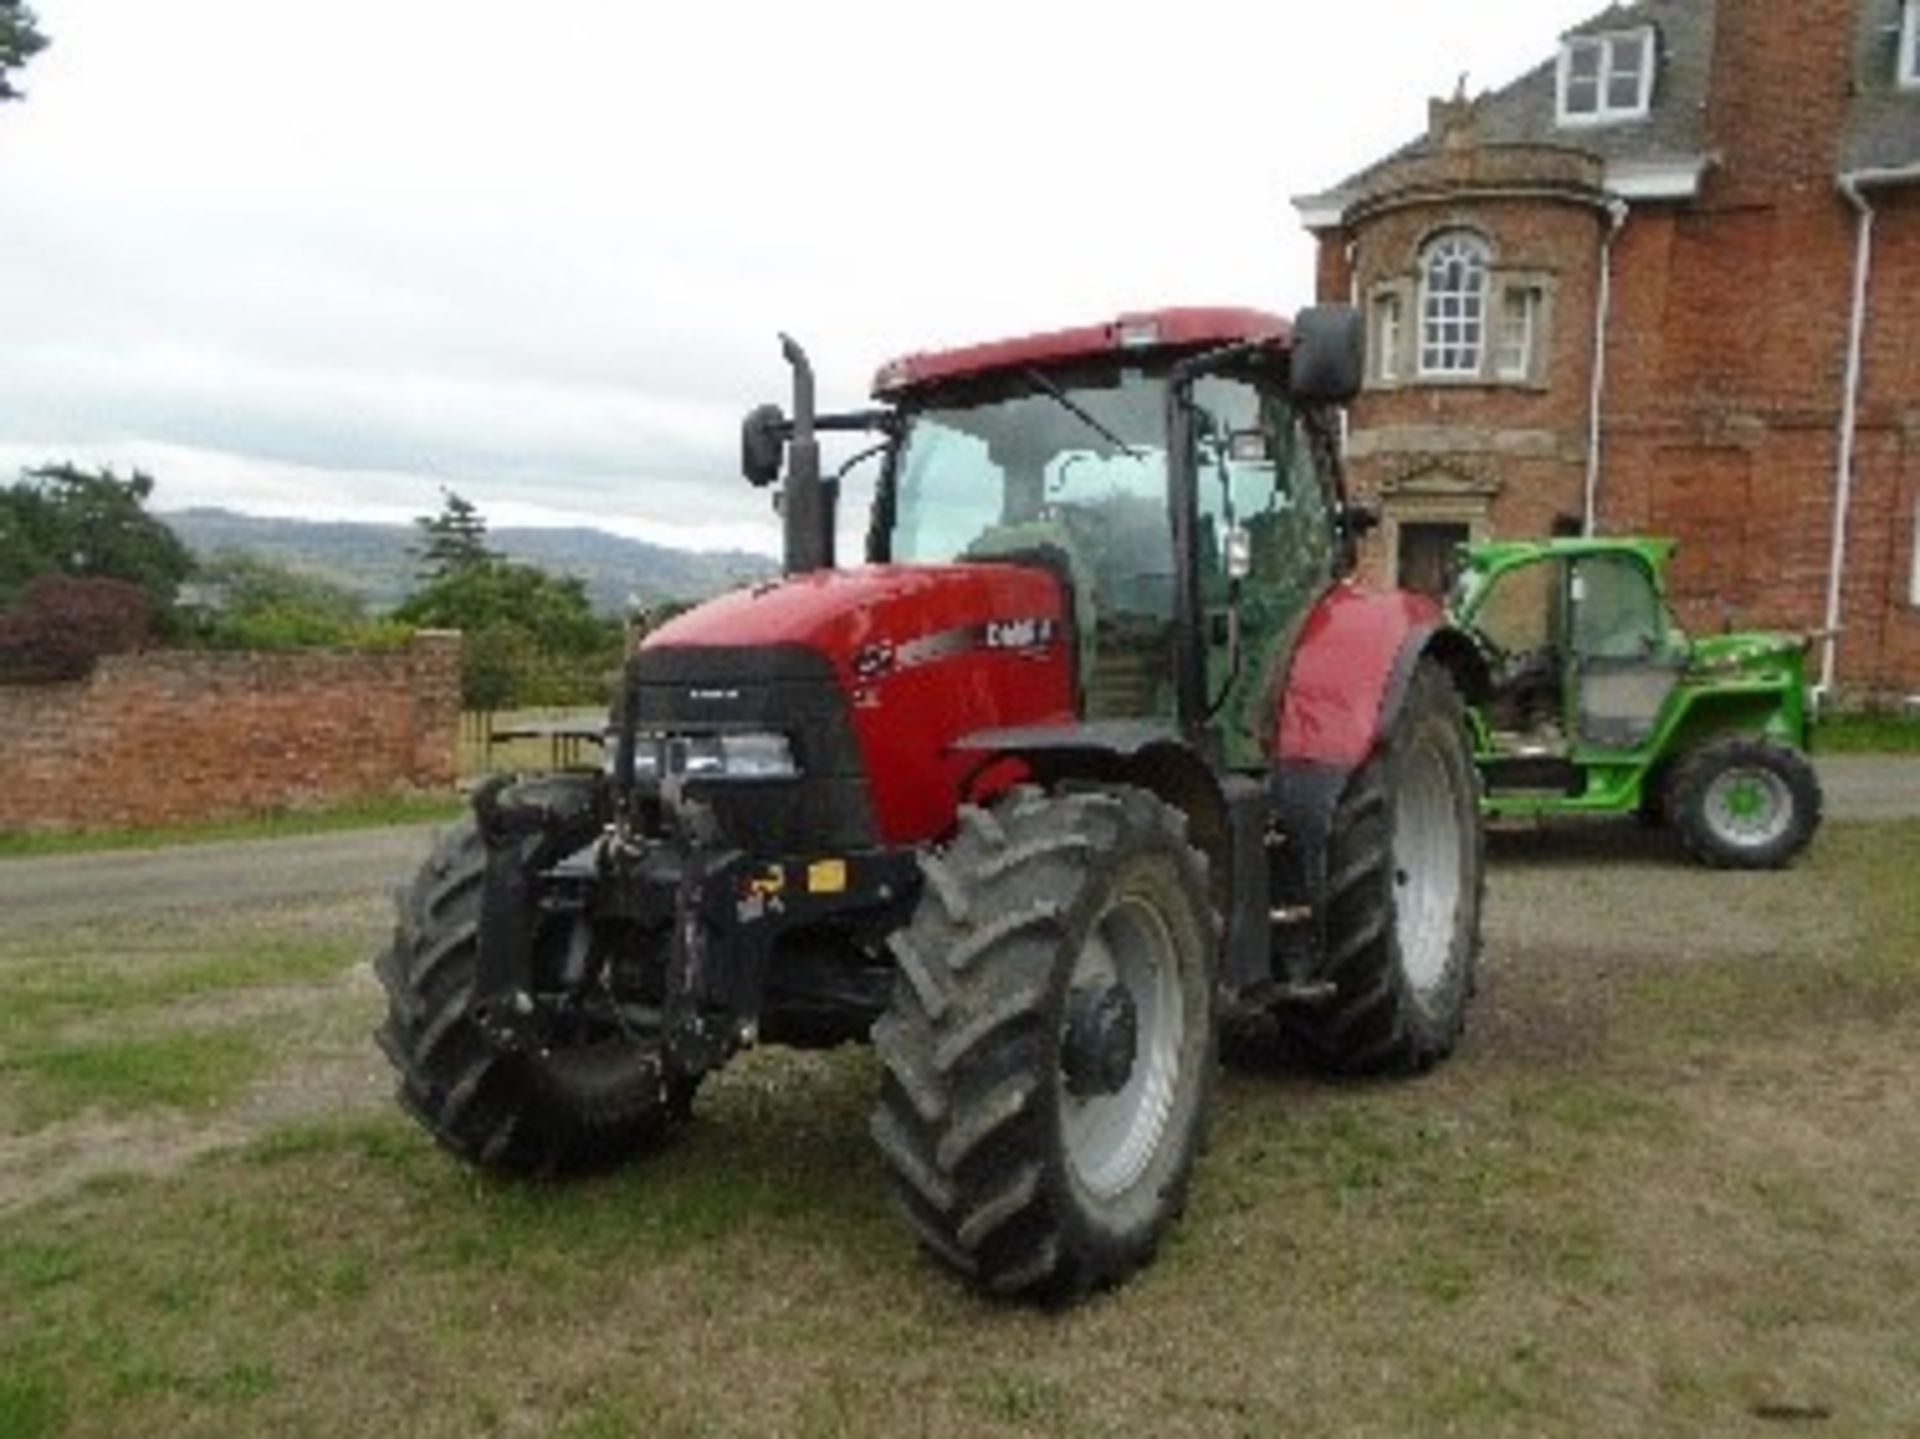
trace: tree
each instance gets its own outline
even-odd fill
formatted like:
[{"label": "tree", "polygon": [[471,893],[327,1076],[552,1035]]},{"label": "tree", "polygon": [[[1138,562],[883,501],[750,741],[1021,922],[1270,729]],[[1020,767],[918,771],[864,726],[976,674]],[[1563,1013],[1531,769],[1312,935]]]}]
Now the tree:
[{"label": "tree", "polygon": [[462,668],[463,700],[469,708],[489,710],[523,705],[595,702],[604,699],[607,679],[619,666],[624,631],[617,620],[595,614],[579,578],[556,576],[532,565],[490,557],[460,564],[422,586],[393,613],[396,620],[415,625],[462,630],[464,636]]},{"label": "tree", "polygon": [[442,487],[443,505],[438,515],[417,517],[415,523],[423,535],[421,543],[409,551],[420,561],[419,577],[431,584],[442,580],[462,569],[498,560],[500,556],[485,545],[487,523],[474,505],[452,490]]},{"label": "tree", "polygon": [[405,633],[404,627],[371,621],[359,596],[332,581],[298,571],[274,559],[238,549],[225,549],[201,566],[195,584],[207,596],[193,626],[192,638],[199,643],[221,649],[284,650],[317,647],[381,647]]},{"label": "tree", "polygon": [[0,101],[20,98],[21,92],[13,87],[10,72],[17,70],[48,44],[47,39],[38,31],[35,14],[20,0],[0,0]]},{"label": "tree", "polygon": [[29,582],[41,574],[118,578],[146,589],[158,613],[170,611],[180,582],[194,572],[194,559],[172,530],[145,509],[155,481],[139,470],[123,481],[112,470],[86,471],[65,463],[27,470],[20,481],[0,492],[0,607],[14,602]]}]

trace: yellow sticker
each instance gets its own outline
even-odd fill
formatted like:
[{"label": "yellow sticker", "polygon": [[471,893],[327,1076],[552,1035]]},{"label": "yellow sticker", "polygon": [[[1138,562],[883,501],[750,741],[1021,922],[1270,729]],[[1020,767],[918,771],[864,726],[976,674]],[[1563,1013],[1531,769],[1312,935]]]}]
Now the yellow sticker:
[{"label": "yellow sticker", "polygon": [[810,893],[821,894],[836,894],[846,891],[848,880],[847,863],[841,859],[818,860],[810,864],[807,873],[807,888]]}]

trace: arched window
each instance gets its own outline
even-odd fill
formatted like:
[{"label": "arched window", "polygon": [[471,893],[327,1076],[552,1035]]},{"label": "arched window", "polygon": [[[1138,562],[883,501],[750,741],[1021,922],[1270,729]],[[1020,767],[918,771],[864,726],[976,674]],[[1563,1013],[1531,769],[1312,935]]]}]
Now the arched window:
[{"label": "arched window", "polygon": [[1427,376],[1476,376],[1481,372],[1486,330],[1486,300],[1488,284],[1488,248],[1478,237],[1462,230],[1436,236],[1422,254],[1420,372]]}]

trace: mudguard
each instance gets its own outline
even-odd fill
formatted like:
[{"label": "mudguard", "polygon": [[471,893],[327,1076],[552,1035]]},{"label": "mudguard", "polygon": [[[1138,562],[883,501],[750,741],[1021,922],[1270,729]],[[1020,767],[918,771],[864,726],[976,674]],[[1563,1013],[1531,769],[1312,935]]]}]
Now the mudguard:
[{"label": "mudguard", "polygon": [[1371,592],[1347,581],[1322,596],[1302,628],[1280,694],[1274,732],[1270,798],[1275,824],[1286,841],[1271,852],[1269,888],[1274,908],[1274,978],[1282,983],[1303,983],[1314,972],[1322,937],[1320,902],[1326,888],[1326,859],[1334,811],[1353,773],[1373,755],[1394,726],[1418,662],[1429,655],[1445,665],[1469,700],[1477,699],[1488,687],[1485,667],[1470,639],[1449,624],[1439,604],[1425,596],[1403,591]]}]

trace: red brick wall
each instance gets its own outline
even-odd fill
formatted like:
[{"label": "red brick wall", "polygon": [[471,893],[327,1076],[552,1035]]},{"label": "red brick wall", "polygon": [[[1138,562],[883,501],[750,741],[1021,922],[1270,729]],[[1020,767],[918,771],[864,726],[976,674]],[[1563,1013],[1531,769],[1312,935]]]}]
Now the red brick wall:
[{"label": "red brick wall", "polygon": [[1920,692],[1920,609],[1913,604],[1916,514],[1920,514],[1920,190],[1876,193],[1870,317],[1864,338],[1861,406],[1855,470],[1855,503],[1849,537],[1849,583],[1843,594],[1841,676],[1895,675],[1906,692]]},{"label": "red brick wall", "polygon": [[[1582,510],[1598,258],[1606,220],[1593,203],[1574,197],[1527,200],[1441,193],[1388,206],[1321,245],[1322,299],[1346,299],[1328,281],[1345,279],[1346,244],[1352,242],[1351,276],[1364,306],[1381,283],[1399,280],[1416,287],[1420,250],[1436,232],[1457,227],[1474,231],[1489,241],[1494,269],[1546,279],[1552,288],[1542,384],[1410,381],[1393,388],[1369,388],[1352,408],[1355,445],[1348,476],[1356,494],[1373,499],[1397,481],[1434,469],[1499,488],[1490,505],[1491,535],[1546,535],[1556,518]],[[1488,153],[1477,166],[1458,153],[1387,175],[1385,188],[1418,191],[1455,177],[1465,184],[1517,178],[1487,173],[1491,167],[1525,165],[1542,179],[1576,183],[1598,175],[1560,152],[1530,151]],[[1372,579],[1388,580],[1394,567],[1383,532],[1363,547],[1363,569]],[[1417,307],[1404,315],[1406,325],[1418,327]],[[1440,436],[1445,444],[1428,450],[1425,438]]]},{"label": "red brick wall", "polygon": [[407,649],[387,654],[248,654],[164,651],[108,658],[84,682],[0,686],[0,832],[152,824],[264,813],[368,795],[450,787],[454,781],[459,701],[459,635],[423,632]]},{"label": "red brick wall", "polygon": [[[1852,0],[1813,0],[1789,8],[1763,0],[1720,0],[1708,129],[1718,158],[1696,203],[1676,210],[1637,209],[1616,252],[1601,508],[1604,529],[1661,531],[1681,540],[1674,571],[1676,603],[1684,623],[1820,628],[1825,620],[1857,221],[1836,184],[1840,134],[1852,73]],[[1839,641],[1838,687],[1856,694],[1920,691],[1920,624],[1909,601],[1914,494],[1910,451],[1920,399],[1920,309],[1907,298],[1920,293],[1920,202],[1890,192],[1874,197],[1879,208]]]},{"label": "red brick wall", "polygon": [[1801,188],[1830,191],[1853,75],[1856,0],[1717,0],[1707,115],[1708,145],[1722,156],[1718,176],[1725,204],[1778,203]]},{"label": "red brick wall", "polygon": [[[1700,630],[1733,624],[1817,629],[1824,625],[1858,220],[1835,179],[1853,74],[1854,0],[1719,0],[1707,127],[1715,159],[1694,202],[1636,205],[1614,248],[1598,510],[1602,532],[1666,532],[1681,541],[1673,576],[1682,622]],[[1351,244],[1362,300],[1377,275],[1404,267],[1420,236],[1445,223],[1470,224],[1490,237],[1500,262],[1548,271],[1557,281],[1548,390],[1422,385],[1364,395],[1354,409],[1354,477],[1364,492],[1420,462],[1393,434],[1435,437],[1430,459],[1500,483],[1491,523],[1501,536],[1541,535],[1556,513],[1577,507],[1583,480],[1598,223],[1563,197],[1514,202],[1474,194],[1486,164],[1550,165],[1547,151],[1520,148],[1471,160],[1472,150],[1427,160],[1417,188],[1388,166],[1346,229],[1322,237],[1322,298],[1345,299],[1345,256]],[[1876,221],[1838,653],[1838,687],[1852,695],[1920,693],[1920,610],[1912,602],[1920,489],[1920,186],[1871,192]],[[1530,433],[1529,453],[1499,452],[1496,440]],[[1543,434],[1558,438],[1557,456],[1538,453]]]}]

